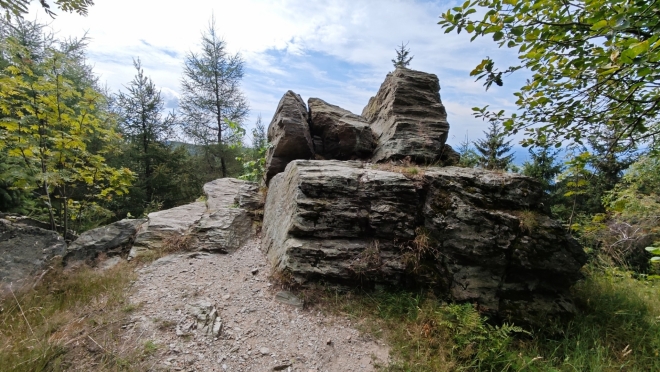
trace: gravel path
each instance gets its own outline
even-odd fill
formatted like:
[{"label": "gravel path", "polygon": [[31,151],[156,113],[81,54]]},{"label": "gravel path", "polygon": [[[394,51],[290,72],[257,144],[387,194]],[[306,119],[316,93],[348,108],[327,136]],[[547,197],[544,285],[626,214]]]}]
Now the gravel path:
[{"label": "gravel path", "polygon": [[284,298],[292,304],[281,303],[278,299],[289,293],[281,293],[268,280],[269,269],[265,257],[258,248],[260,242],[255,239],[233,254],[225,255],[197,254],[173,255],[162,258],[139,270],[139,278],[135,284],[131,302],[137,306],[124,336],[128,339],[136,339],[148,348],[155,346],[152,370],[199,371],[301,371],[305,372],[340,371],[374,371],[374,363],[387,364],[389,350],[384,344],[359,333],[347,319],[332,317],[300,308],[296,298]]}]

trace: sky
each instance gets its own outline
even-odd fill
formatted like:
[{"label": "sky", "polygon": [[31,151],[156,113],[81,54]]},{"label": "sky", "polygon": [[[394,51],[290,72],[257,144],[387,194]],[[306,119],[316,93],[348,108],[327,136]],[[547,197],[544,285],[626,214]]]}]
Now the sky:
[{"label": "sky", "polygon": [[[438,24],[440,14],[462,2],[410,0],[213,0],[162,1],[150,0],[96,0],[87,17],[61,12],[52,20],[35,1],[27,18],[48,22],[53,31],[61,38],[86,36],[88,40],[88,59],[101,80],[113,93],[123,89],[134,78],[133,58],[139,58],[146,73],[160,89],[168,109],[177,108],[183,64],[187,54],[199,50],[202,32],[207,29],[213,15],[217,33],[223,37],[231,54],[240,53],[245,61],[245,74],[242,84],[243,91],[250,104],[250,115],[245,124],[249,133],[259,114],[266,125],[270,122],[280,98],[289,89],[306,99],[316,97],[359,114],[393,67],[391,60],[396,56],[395,48],[406,42],[413,58],[409,68],[435,74],[440,78],[442,103],[447,107],[450,129],[448,143],[456,147],[467,135],[471,141],[481,137],[488,124],[472,116],[472,107],[489,105],[493,109],[515,110],[513,91],[521,85],[519,76],[505,81],[504,87],[491,87],[487,93],[481,82],[476,82],[468,74],[487,55],[503,66],[516,62],[516,50],[500,49],[491,39],[481,38],[471,42],[468,34],[445,33]],[[517,158],[524,157],[523,150],[518,149]]]}]

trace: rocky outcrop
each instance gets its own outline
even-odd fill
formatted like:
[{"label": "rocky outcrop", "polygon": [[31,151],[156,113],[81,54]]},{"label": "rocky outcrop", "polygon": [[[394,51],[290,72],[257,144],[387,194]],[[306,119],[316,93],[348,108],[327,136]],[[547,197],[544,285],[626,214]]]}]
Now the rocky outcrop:
[{"label": "rocky outcrop", "polygon": [[359,259],[371,250],[379,250],[378,261],[383,261],[382,271],[386,281],[397,283],[404,268],[396,257],[395,241],[406,241],[414,238],[416,212],[418,197],[414,183],[401,174],[371,169],[358,162],[322,161],[293,161],[284,172],[278,175],[272,180],[266,202],[262,236],[263,248],[274,267],[291,272],[301,282],[309,279],[322,278],[338,281],[353,281],[361,263]]},{"label": "rocky outcrop", "polygon": [[371,156],[376,144],[374,135],[368,123],[363,118],[337,106],[329,104],[319,98],[309,98],[308,104],[310,115],[310,128],[316,155],[326,159],[350,160],[357,159],[367,159]]},{"label": "rocky outcrop", "polygon": [[448,167],[429,170],[424,177],[428,189],[423,206],[424,227],[431,247],[441,254],[442,259],[435,263],[437,272],[445,279],[451,300],[478,303],[482,311],[527,322],[533,319],[533,315],[570,313],[574,311],[567,291],[580,277],[580,270],[586,261],[586,255],[577,242],[567,234],[564,228],[546,214],[542,202],[542,190],[535,181],[519,175],[474,169]]},{"label": "rocky outcrop", "polygon": [[225,253],[234,251],[244,244],[253,234],[252,227],[253,218],[261,216],[263,205],[257,184],[249,182],[230,178],[223,178],[205,184],[203,188],[207,201],[200,201],[178,207],[149,214],[147,223],[143,224],[139,231],[129,256],[134,257],[146,254],[151,251],[175,246],[195,251],[200,250],[221,252]]},{"label": "rocky outcrop", "polygon": [[277,108],[274,116],[269,126],[267,135],[270,146],[267,151],[266,157],[265,174],[265,182],[268,184],[274,175],[283,171],[289,162],[296,159],[311,159],[314,154],[313,145],[308,123],[308,113],[304,102],[300,96],[292,91],[288,91],[281,99]]},{"label": "rocky outcrop", "polygon": [[[64,254],[66,247],[64,239],[55,232],[37,227],[16,224],[4,219],[0,219],[0,294],[3,294],[9,283],[16,283],[28,278],[46,268],[54,257]],[[23,283],[13,286],[14,291]]]},{"label": "rocky outcrop", "polygon": [[440,99],[439,91],[440,87],[438,79],[435,75],[403,68],[398,68],[393,72],[387,75],[376,96],[372,97],[361,114],[370,124],[378,139],[378,145],[372,158],[374,162],[402,159],[408,157],[416,163],[430,165],[436,163],[440,158],[448,133],[449,128],[446,111]]},{"label": "rocky outcrop", "polygon": [[100,254],[104,254],[108,256],[125,256],[130,249],[135,239],[138,230],[142,224],[146,222],[146,219],[125,219],[111,224],[87,231],[80,235],[78,239],[71,243],[67,248],[63,258],[65,264],[74,261],[82,261],[91,262],[95,261]]},{"label": "rocky outcrop", "polygon": [[564,314],[574,310],[566,291],[580,276],[579,271],[586,259],[584,252],[559,224],[549,218],[542,206],[542,190],[534,180],[518,175],[457,167],[429,168],[422,174],[404,176],[400,172],[376,169],[359,162],[321,161],[297,161],[290,162],[284,172],[274,177],[270,185],[265,208],[262,246],[274,268],[288,272],[300,283],[319,279],[345,284],[372,284],[426,286],[451,300],[477,303],[484,312],[525,321],[532,314]]}]

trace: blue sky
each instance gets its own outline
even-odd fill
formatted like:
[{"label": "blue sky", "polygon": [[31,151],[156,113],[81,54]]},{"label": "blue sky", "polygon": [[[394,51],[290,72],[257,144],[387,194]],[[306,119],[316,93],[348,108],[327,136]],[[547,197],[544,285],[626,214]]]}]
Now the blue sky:
[{"label": "blue sky", "polygon": [[[371,0],[272,0],[268,1],[254,0],[190,0],[183,2],[169,2],[150,0],[96,0],[87,17],[62,13],[52,21],[33,3],[31,16],[48,22],[59,37],[89,37],[88,58],[97,73],[111,91],[117,91],[130,81],[135,73],[131,59],[139,57],[146,72],[161,89],[169,108],[176,107],[183,63],[186,53],[197,50],[202,30],[207,28],[211,15],[215,15],[217,32],[226,40],[230,52],[241,52],[246,62],[246,72],[242,87],[252,109],[245,125],[250,128],[260,113],[265,124],[269,123],[280,98],[288,90],[293,90],[306,98],[317,97],[359,114],[391,70],[396,46],[406,42],[414,56],[410,68],[436,74],[440,78],[442,100],[447,108],[450,127],[449,143],[456,146],[468,132],[470,139],[480,138],[487,124],[471,116],[471,107],[489,105],[494,109],[512,110],[514,106],[514,92],[523,76],[507,80],[504,87],[492,87],[487,93],[480,82],[476,82],[468,74],[484,57],[490,56],[503,66],[515,62],[515,50],[499,49],[492,40],[481,39],[470,42],[467,34],[446,34],[437,23],[441,13],[460,3],[455,1]],[[519,151],[518,162],[527,155]]]}]

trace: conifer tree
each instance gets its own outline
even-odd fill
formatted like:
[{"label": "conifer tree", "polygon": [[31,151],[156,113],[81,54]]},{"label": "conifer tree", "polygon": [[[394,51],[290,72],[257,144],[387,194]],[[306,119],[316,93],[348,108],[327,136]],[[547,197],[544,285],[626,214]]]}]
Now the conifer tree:
[{"label": "conifer tree", "polygon": [[406,48],[408,44],[403,44],[402,42],[401,46],[396,49],[397,57],[391,60],[395,68],[407,68],[414,56],[409,57],[410,50]]},{"label": "conifer tree", "polygon": [[163,118],[164,103],[160,92],[150,78],[145,75],[139,58],[132,62],[137,71],[135,77],[126,87],[126,92],[121,92],[117,95],[116,103],[119,113],[119,125],[121,130],[137,151],[136,156],[140,165],[138,175],[140,183],[145,190],[147,201],[151,201],[154,197],[153,192],[152,179],[154,163],[155,146],[160,146],[172,135],[174,123],[174,115],[170,114]]},{"label": "conifer tree", "polygon": [[[182,96],[180,101],[181,123],[185,134],[198,144],[204,145],[207,151],[207,157],[220,157],[222,176],[227,177],[227,171],[223,145],[237,142],[244,132],[242,124],[249,111],[247,101],[240,88],[240,83],[244,74],[244,62],[240,54],[230,54],[227,50],[227,43],[217,35],[214,18],[212,17],[207,30],[202,34],[201,53],[191,52],[187,55],[184,64],[184,76],[182,80]],[[217,150],[215,154],[210,151],[214,148]],[[218,146],[212,147],[213,143]]]},{"label": "conifer tree", "polygon": [[494,121],[490,121],[490,126],[488,131],[484,131],[485,138],[473,142],[478,153],[479,163],[480,167],[491,170],[507,170],[510,166],[513,160],[513,154],[508,154],[511,150],[510,141],[505,141],[505,134],[501,125],[498,121],[492,120]]}]

